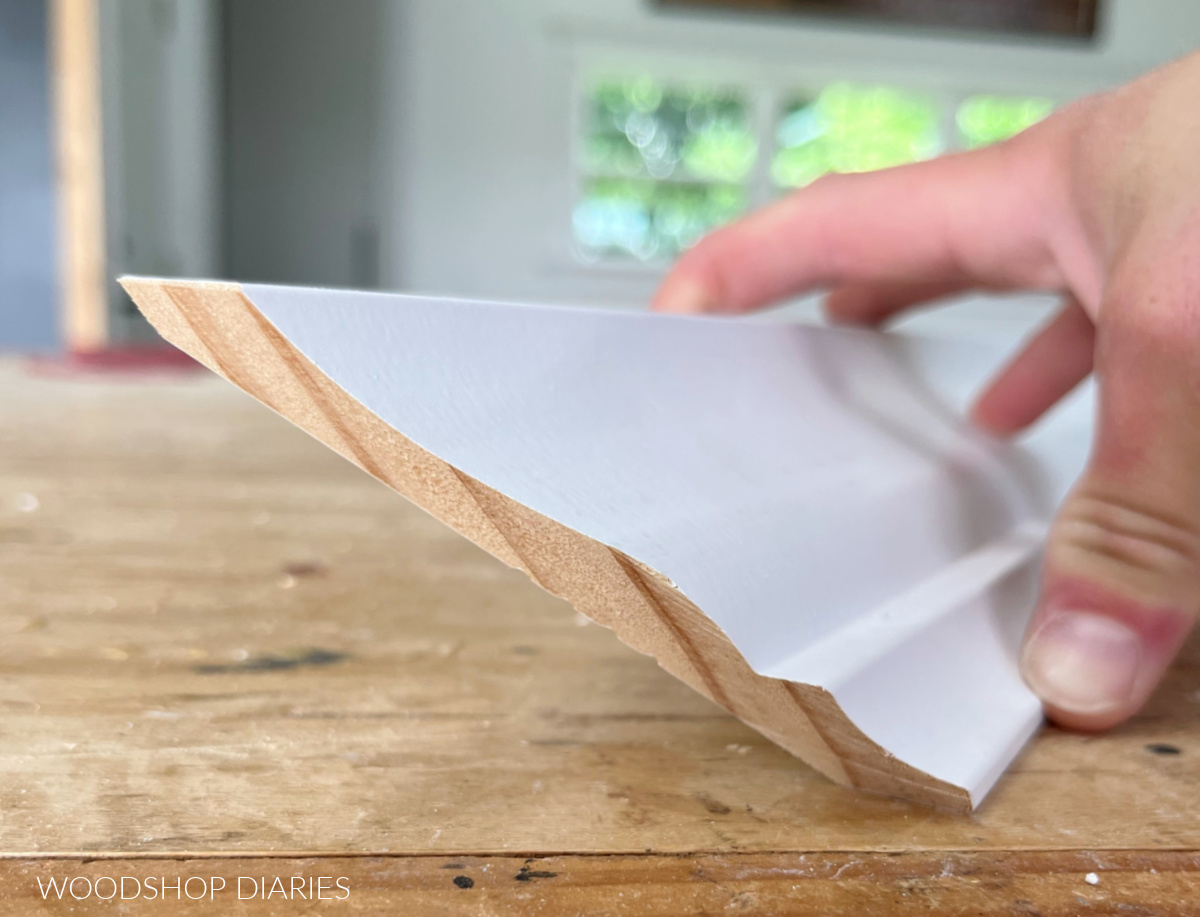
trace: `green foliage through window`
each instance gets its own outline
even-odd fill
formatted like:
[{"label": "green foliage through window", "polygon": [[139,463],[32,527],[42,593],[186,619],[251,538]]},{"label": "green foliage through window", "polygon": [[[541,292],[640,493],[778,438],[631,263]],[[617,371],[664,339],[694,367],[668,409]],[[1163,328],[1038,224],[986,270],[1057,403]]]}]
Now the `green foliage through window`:
[{"label": "green foliage through window", "polygon": [[590,92],[584,154],[586,170],[594,174],[625,177],[676,178],[740,183],[750,173],[757,152],[746,101],[740,94],[697,87],[685,88],[664,87],[647,78],[597,83]]},{"label": "green foliage through window", "polygon": [[747,207],[747,195],[740,185],[670,182],[641,179],[600,177],[586,180],[582,196],[573,213],[575,236],[586,252],[592,255],[620,254],[646,260],[674,256],[695,242],[707,231],[733,219]]},{"label": "green foliage through window", "polygon": [[1022,131],[1048,116],[1053,108],[1053,103],[1046,99],[996,96],[992,95],[975,95],[964,100],[958,108],[956,116],[960,145],[967,149],[984,146],[1004,140]]},{"label": "green foliage through window", "polygon": [[[574,236],[584,256],[661,260],[676,256],[707,232],[739,216],[752,204],[751,180],[759,152],[749,92],[705,86],[669,85],[647,77],[595,80],[587,90],[582,127],[579,193],[573,213]],[[834,82],[813,93],[793,96],[775,124],[775,147],[769,163],[771,179],[777,188],[799,188],[827,173],[864,172],[931,158],[944,152],[948,144],[943,129],[949,118],[944,99],[899,87]],[[1049,115],[1054,105],[1047,99],[979,94],[964,99],[954,111],[958,134],[949,143],[967,150],[1004,140]]]},{"label": "green foliage through window", "polygon": [[746,98],[741,94],[707,87],[671,87],[646,78],[599,81],[589,89],[583,144],[583,178],[581,194],[573,214],[575,238],[588,256],[618,255],[650,260],[674,257],[709,230],[736,217],[747,207],[747,194],[741,183],[749,177],[758,153]]},{"label": "green foliage through window", "polygon": [[934,157],[944,150],[939,108],[935,100],[922,94],[891,87],[860,86],[847,83],[833,83],[812,97],[795,99],[786,109],[777,127],[777,151],[772,162],[772,177],[779,186],[800,187],[829,172],[863,172]]}]

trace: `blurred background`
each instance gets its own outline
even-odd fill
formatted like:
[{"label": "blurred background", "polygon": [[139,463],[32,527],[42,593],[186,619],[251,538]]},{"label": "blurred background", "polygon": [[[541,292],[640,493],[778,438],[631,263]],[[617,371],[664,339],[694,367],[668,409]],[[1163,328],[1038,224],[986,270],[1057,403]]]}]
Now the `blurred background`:
[{"label": "blurred background", "polygon": [[878,168],[1002,140],[1079,95],[1114,85],[1200,45],[1200,4],[1192,0],[0,0],[0,350],[96,349],[153,337],[112,279],[123,272],[385,289],[533,301],[644,307],[671,259],[709,229],[825,173]]}]

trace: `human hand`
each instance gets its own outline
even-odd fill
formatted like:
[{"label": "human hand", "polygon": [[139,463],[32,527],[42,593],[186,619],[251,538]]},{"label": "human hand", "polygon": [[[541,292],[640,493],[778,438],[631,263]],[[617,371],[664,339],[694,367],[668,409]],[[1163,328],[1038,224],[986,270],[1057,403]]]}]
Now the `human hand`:
[{"label": "human hand", "polygon": [[680,258],[654,299],[655,310],[681,313],[742,312],[813,289],[828,288],[827,313],[838,322],[877,325],[913,306],[967,290],[1047,290],[1062,293],[1063,308],[990,385],[971,411],[976,424],[1004,436],[1027,427],[1093,370],[1099,385],[1099,411],[1090,464],[1060,508],[1049,536],[1039,602],[1025,639],[1021,670],[1056,722],[1093,731],[1121,723],[1146,703],[1200,611],[1200,55],[1191,56],[1113,92],[1080,101],[1003,144],[875,173],[826,176],[785,199],[705,238]]}]

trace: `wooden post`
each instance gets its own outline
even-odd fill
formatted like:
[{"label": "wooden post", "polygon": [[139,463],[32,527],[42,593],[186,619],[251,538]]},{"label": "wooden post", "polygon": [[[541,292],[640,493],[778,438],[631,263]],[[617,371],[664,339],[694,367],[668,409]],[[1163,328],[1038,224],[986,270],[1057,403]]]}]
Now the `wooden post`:
[{"label": "wooden post", "polygon": [[72,351],[90,351],[105,348],[109,338],[105,228],[98,0],[50,0],[50,37],[55,114],[59,232],[60,324],[65,346]]}]

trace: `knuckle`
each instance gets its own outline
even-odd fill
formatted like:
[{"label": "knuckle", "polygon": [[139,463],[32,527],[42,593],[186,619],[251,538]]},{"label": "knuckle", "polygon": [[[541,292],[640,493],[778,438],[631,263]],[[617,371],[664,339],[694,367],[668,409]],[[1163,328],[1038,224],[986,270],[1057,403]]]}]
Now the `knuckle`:
[{"label": "knuckle", "polygon": [[1062,506],[1051,540],[1059,561],[1066,561],[1072,566],[1099,567],[1120,581],[1158,598],[1186,598],[1191,605],[1200,595],[1200,528],[1189,520],[1144,503],[1095,488],[1083,487]]}]

